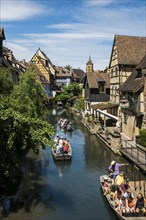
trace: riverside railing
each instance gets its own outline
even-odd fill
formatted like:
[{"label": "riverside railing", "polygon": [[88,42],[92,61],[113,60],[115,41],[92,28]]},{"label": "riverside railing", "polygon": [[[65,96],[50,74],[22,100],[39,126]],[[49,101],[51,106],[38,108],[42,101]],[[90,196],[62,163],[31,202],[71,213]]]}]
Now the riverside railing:
[{"label": "riverside railing", "polygon": [[135,159],[136,163],[137,161],[136,165],[141,166],[142,166],[142,167],[146,172],[146,151],[142,149],[137,146],[132,145],[130,142],[131,141],[126,140],[122,140],[121,150],[122,150],[128,155],[126,156],[130,156],[132,158],[130,159]]}]

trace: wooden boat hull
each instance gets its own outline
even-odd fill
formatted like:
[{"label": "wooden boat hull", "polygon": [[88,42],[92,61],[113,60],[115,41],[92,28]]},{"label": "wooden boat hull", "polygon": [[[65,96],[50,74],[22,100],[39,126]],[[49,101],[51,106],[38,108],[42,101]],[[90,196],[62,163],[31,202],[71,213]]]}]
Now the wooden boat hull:
[{"label": "wooden boat hull", "polygon": [[[110,206],[118,218],[118,219],[125,220],[146,220],[146,217],[144,216],[140,217],[136,216],[138,217],[135,216],[129,217],[122,216],[121,213],[120,213],[113,208],[115,207],[113,207],[111,202],[110,201],[110,196],[109,195],[105,195],[103,194],[108,202]],[[106,175],[102,175],[104,176],[100,176],[100,182],[102,190],[103,191],[104,190],[102,185],[104,178]]]}]

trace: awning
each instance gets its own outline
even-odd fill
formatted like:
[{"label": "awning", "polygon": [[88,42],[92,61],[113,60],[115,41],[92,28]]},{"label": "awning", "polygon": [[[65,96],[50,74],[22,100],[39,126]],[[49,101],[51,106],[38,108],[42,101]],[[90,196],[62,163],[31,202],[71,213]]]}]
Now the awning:
[{"label": "awning", "polygon": [[99,109],[104,110],[111,108],[118,107],[119,105],[119,104],[107,102],[103,103],[100,103],[91,105],[91,108],[95,110]]}]

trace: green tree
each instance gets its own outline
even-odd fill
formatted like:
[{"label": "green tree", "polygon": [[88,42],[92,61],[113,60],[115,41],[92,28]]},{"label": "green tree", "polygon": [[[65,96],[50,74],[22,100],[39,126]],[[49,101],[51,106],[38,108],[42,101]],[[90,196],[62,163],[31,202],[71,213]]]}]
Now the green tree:
[{"label": "green tree", "polygon": [[64,68],[68,70],[69,72],[72,68],[69,64],[64,67]]},{"label": "green tree", "polygon": [[63,92],[56,97],[57,102],[58,101],[62,101],[64,105],[65,104],[66,104],[67,101],[72,98],[76,96],[79,96],[80,95],[82,90],[81,90],[80,86],[76,83],[72,83],[68,86],[63,87]]},{"label": "green tree", "polygon": [[81,97],[75,101],[75,108],[78,110],[76,111],[82,112],[80,111],[84,111],[85,107],[84,99],[85,98]]},{"label": "green tree", "polygon": [[[53,146],[52,136],[55,132],[53,127],[46,120],[46,114],[47,110],[45,105],[46,99],[45,91],[39,83],[35,81],[34,73],[30,70],[20,78],[20,81],[18,85],[14,86],[14,90],[12,90],[12,80],[8,76],[8,74],[2,74],[6,71],[4,70],[0,72],[0,80],[2,77],[1,85],[3,89],[2,93],[5,98],[0,100],[0,162],[0,187],[1,191],[4,190],[4,185],[6,189],[16,187],[19,183],[21,179],[22,174],[21,170],[23,161],[27,153],[31,149],[37,153],[41,147],[45,145],[49,146]],[[5,77],[8,77],[6,80]]]},{"label": "green tree", "polygon": [[8,95],[12,92],[14,85],[14,84],[11,77],[11,70],[9,69],[0,67],[0,95]]},{"label": "green tree", "polygon": [[28,69],[25,74],[21,75],[19,83],[15,86],[13,91],[11,95],[11,106],[17,111],[31,117],[40,117],[45,119],[47,115],[47,109],[45,105],[47,103],[48,99],[47,95],[44,89],[38,81],[36,81],[35,76],[35,74],[32,69]]}]

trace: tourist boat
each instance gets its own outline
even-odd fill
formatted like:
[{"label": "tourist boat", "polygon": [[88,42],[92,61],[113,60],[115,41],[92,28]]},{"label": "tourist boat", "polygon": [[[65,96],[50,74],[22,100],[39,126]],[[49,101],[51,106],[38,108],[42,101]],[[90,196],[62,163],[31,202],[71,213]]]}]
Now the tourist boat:
[{"label": "tourist boat", "polygon": [[66,119],[63,119],[63,123],[62,125],[62,121],[60,121],[59,119],[58,124],[60,127],[60,128],[65,129],[68,131],[73,131],[72,125],[73,124]]},{"label": "tourist boat", "polygon": [[70,144],[69,147],[68,153],[66,153],[56,154],[55,150],[52,146],[52,154],[54,159],[57,160],[63,161],[67,160],[71,160],[72,156],[72,148]]},{"label": "tourist boat", "polygon": [[[103,194],[108,202],[110,206],[118,218],[118,219],[125,220],[146,220],[146,217],[144,216],[130,216],[126,217],[121,214],[120,212],[116,211],[112,204],[112,202],[110,198],[110,194],[104,195],[104,192]],[[100,176],[100,182],[103,193],[104,191],[103,185],[104,179],[106,175],[102,175],[104,176]]]}]

